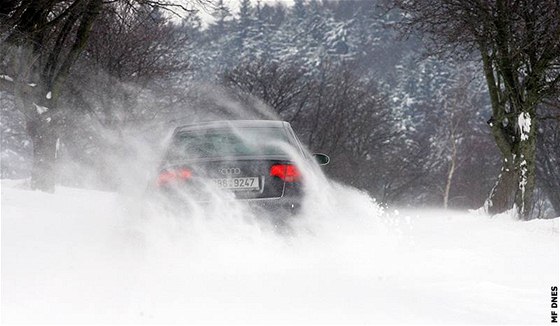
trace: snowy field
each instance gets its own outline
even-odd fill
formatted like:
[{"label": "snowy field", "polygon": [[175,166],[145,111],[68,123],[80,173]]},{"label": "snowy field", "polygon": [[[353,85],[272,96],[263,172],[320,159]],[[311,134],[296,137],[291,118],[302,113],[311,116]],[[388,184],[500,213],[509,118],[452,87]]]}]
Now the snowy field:
[{"label": "snowy field", "polygon": [[383,211],[367,196],[354,190],[336,185],[320,200],[308,204],[302,216],[293,221],[288,229],[278,230],[236,205],[209,208],[206,212],[187,217],[156,213],[144,214],[138,199],[114,193],[59,187],[55,195],[25,190],[21,181],[2,181],[1,207],[2,219],[2,321],[8,323],[28,322],[39,323],[240,323],[483,323],[548,324],[550,316],[550,287],[559,283],[559,244],[558,219],[518,222],[506,214],[492,218],[482,214],[436,210]]}]

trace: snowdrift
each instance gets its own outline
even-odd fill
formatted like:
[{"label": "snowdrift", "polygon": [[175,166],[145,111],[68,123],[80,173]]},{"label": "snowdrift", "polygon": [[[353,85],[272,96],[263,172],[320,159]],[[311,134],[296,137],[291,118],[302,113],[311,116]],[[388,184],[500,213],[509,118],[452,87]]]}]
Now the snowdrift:
[{"label": "snowdrift", "polygon": [[313,203],[303,215],[292,221],[289,230],[279,230],[236,206],[211,208],[209,214],[175,216],[164,213],[145,215],[137,198],[107,192],[59,187],[55,195],[25,190],[21,181],[4,181],[1,189],[2,237],[2,321],[8,323],[30,322],[37,323],[291,323],[548,323],[550,316],[550,287],[559,283],[558,219],[518,222],[506,214],[492,218],[482,214],[435,210],[383,211],[369,196],[336,184],[323,202]]}]

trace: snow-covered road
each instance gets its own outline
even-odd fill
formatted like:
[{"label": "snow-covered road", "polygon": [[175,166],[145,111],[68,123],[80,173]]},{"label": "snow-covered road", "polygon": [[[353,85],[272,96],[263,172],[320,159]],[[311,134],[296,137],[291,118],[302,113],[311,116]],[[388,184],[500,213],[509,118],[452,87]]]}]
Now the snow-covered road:
[{"label": "snow-covered road", "polygon": [[75,323],[79,322],[188,323],[513,323],[542,324],[550,322],[550,286],[559,284],[559,246],[558,219],[519,222],[506,215],[491,218],[482,214],[435,210],[383,211],[363,193],[337,185],[325,202],[309,205],[309,211],[293,223],[291,232],[279,232],[237,207],[212,207],[210,213],[188,218],[158,214],[143,217],[134,198],[106,192],[59,187],[54,195],[20,189],[21,182],[2,181],[1,209],[2,217],[2,322]]}]

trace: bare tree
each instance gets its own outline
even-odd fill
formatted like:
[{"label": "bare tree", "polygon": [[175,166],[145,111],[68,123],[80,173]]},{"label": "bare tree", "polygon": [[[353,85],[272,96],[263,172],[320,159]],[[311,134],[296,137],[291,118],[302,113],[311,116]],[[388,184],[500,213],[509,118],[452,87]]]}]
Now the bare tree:
[{"label": "bare tree", "polygon": [[223,83],[241,93],[241,97],[248,96],[257,97],[274,109],[282,118],[291,122],[295,129],[312,151],[328,153],[333,160],[326,170],[331,176],[376,194],[380,193],[382,172],[386,163],[384,159],[389,151],[387,147],[396,145],[389,141],[398,134],[395,121],[385,96],[378,90],[375,82],[362,80],[349,66],[326,63],[317,68],[318,73],[312,75],[294,66],[260,62],[259,63],[243,64],[223,75]]},{"label": "bare tree", "polygon": [[66,171],[58,176],[58,182],[71,183],[81,182],[78,173],[72,173],[72,168],[96,171],[96,177],[86,181],[99,186],[112,188],[119,185],[118,170],[114,168],[116,162],[132,155],[127,137],[138,130],[147,129],[152,132],[138,133],[150,138],[158,134],[157,129],[165,123],[165,117],[178,100],[185,102],[185,91],[177,81],[177,75],[186,73],[189,66],[184,50],[188,37],[180,27],[172,23],[156,9],[146,6],[133,8],[119,6],[103,12],[93,29],[87,46],[68,79],[60,106],[66,110],[63,126],[59,132],[61,152],[57,160]]},{"label": "bare tree", "polygon": [[0,88],[15,94],[17,107],[26,116],[26,129],[32,140],[34,156],[31,179],[31,188],[46,191],[54,191],[55,178],[54,169],[59,128],[66,113],[59,105],[65,84],[73,67],[86,47],[92,30],[100,14],[117,6],[128,6],[135,9],[141,2],[155,8],[159,7],[169,9],[182,8],[181,2],[176,3],[164,1],[138,1],[70,0],[56,1],[34,0],[9,1],[1,10],[2,20],[0,27],[0,59],[2,64],[0,72]]},{"label": "bare tree", "polygon": [[237,90],[240,96],[253,96],[259,98],[272,108],[274,111],[288,121],[292,121],[298,117],[306,103],[308,99],[310,90],[306,78],[306,71],[300,68],[289,65],[281,65],[277,63],[269,63],[264,60],[260,60],[256,62],[241,64],[233,69],[225,72],[222,77],[222,82],[225,86]]},{"label": "bare tree", "polygon": [[439,182],[443,199],[443,207],[448,209],[452,196],[452,188],[456,187],[456,177],[461,171],[466,161],[472,158],[473,154],[466,151],[470,143],[469,136],[477,136],[478,131],[477,114],[480,110],[481,104],[480,98],[482,92],[478,89],[479,81],[475,78],[473,65],[458,65],[455,69],[455,73],[446,86],[439,89],[434,95],[434,103],[437,107],[432,109],[431,115],[434,118],[430,122],[436,131],[432,141],[435,152],[434,160],[443,172],[442,178],[444,182]]},{"label": "bare tree", "polygon": [[533,202],[532,198],[536,183],[537,107],[544,99],[557,95],[560,82],[560,3],[554,0],[534,1],[493,0],[489,1],[475,0],[421,0],[403,1],[397,0],[395,5],[406,12],[403,25],[407,33],[417,32],[430,42],[432,52],[437,53],[470,54],[477,53],[482,63],[492,106],[492,116],[488,122],[496,144],[502,156],[502,170],[488,200],[488,208],[491,213],[498,213],[516,205],[520,217],[529,219]]},{"label": "bare tree", "polygon": [[15,94],[18,109],[22,111],[26,118],[26,129],[32,140],[34,160],[32,171],[32,188],[47,191],[54,191],[54,165],[57,141],[56,128],[61,113],[56,109],[63,84],[70,72],[71,68],[84,48],[94,22],[103,7],[103,0],[77,0],[72,2],[44,1],[15,1],[7,11],[6,23],[2,28],[3,39],[2,46],[2,58],[5,64],[3,74],[3,88]]}]

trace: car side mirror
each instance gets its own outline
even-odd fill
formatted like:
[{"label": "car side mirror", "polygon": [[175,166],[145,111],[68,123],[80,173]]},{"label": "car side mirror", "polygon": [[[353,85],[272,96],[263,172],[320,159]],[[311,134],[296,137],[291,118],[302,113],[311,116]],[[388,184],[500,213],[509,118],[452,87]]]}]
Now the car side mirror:
[{"label": "car side mirror", "polygon": [[313,156],[319,165],[326,165],[330,162],[330,158],[328,155],[320,153],[314,153]]}]

